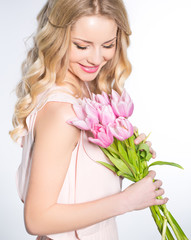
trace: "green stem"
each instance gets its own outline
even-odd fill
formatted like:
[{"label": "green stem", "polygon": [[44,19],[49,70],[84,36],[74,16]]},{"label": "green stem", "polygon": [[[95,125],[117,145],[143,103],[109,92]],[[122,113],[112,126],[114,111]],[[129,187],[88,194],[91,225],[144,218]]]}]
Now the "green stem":
[{"label": "green stem", "polygon": [[166,236],[167,222],[167,220],[165,216],[164,219],[162,232],[162,240],[165,240]]},{"label": "green stem", "polygon": [[156,213],[161,224],[160,231],[161,235],[162,233],[162,227],[164,219],[159,210],[159,207],[156,205],[152,206],[154,207]]},{"label": "green stem", "polygon": [[[173,231],[177,238],[177,240],[188,240],[186,236],[184,235],[182,235],[182,234],[179,230],[176,223],[174,222],[172,217],[171,217],[170,213],[167,209],[165,204],[160,206],[162,207],[161,208],[164,214],[168,221],[168,222],[170,225]],[[160,197],[161,199],[163,198],[161,197]]]},{"label": "green stem", "polygon": [[119,152],[120,151],[116,150],[116,148],[111,145],[108,147],[107,148],[108,151],[112,151],[118,155],[119,155],[120,159],[124,162],[129,169],[133,175],[136,180],[137,178],[137,177],[132,167],[131,166],[123,157]]},{"label": "green stem", "polygon": [[162,225],[162,224],[159,219],[154,206],[151,206],[150,209],[154,220],[160,233],[161,233]]},{"label": "green stem", "polygon": [[[160,206],[153,206],[151,207],[150,207],[152,214],[153,217],[160,233],[162,234],[162,225],[164,221],[164,216],[162,216],[159,209],[160,209]],[[170,240],[174,240],[174,238],[171,233],[167,225],[166,235],[167,239]]]},{"label": "green stem", "polygon": [[[124,142],[126,146],[126,151],[128,155],[129,159],[129,163],[130,161],[136,170],[137,177],[140,173],[139,168],[139,162],[135,147],[134,140],[134,136],[131,136],[131,137],[125,140],[124,141]],[[138,177],[137,179],[139,180]]]},{"label": "green stem", "polygon": [[150,132],[143,141],[143,143],[145,143],[151,134],[151,132]]},{"label": "green stem", "polygon": [[174,238],[170,231],[170,230],[167,225],[166,235],[168,239],[169,240],[174,240]]},{"label": "green stem", "polygon": [[[152,213],[153,219],[154,217],[155,222],[157,225],[159,231],[162,235],[162,228],[164,220],[164,216],[162,214],[161,216],[160,207],[162,206],[155,205],[151,207],[150,208]],[[166,236],[168,240],[174,240],[174,238],[171,233],[168,227],[168,225],[166,231]]]},{"label": "green stem", "polygon": [[177,222],[169,211],[168,211],[170,216],[172,219],[172,220],[178,229],[181,234],[184,238],[184,240],[188,240],[188,239],[183,231]]}]

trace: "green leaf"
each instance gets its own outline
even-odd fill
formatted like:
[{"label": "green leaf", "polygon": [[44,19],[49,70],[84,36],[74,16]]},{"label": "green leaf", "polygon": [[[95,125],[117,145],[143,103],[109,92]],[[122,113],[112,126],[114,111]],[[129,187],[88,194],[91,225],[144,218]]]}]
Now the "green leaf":
[{"label": "green leaf", "polygon": [[120,176],[124,175],[123,174],[121,171],[117,171],[117,175]]},{"label": "green leaf", "polygon": [[119,176],[121,176],[130,180],[134,182],[137,181],[131,176],[133,175],[126,174],[120,171],[114,166],[107,163],[100,161],[96,161],[106,167],[115,173]]},{"label": "green leaf", "polygon": [[114,166],[110,164],[100,161],[96,161],[106,167],[115,173],[119,172],[118,171],[118,169]]},{"label": "green leaf", "polygon": [[128,174],[125,174],[120,171],[119,172],[118,170],[117,175],[128,179],[134,182],[136,182],[135,178]]},{"label": "green leaf", "polygon": [[131,148],[127,149],[128,156],[130,161],[134,163],[134,161],[138,159],[137,154],[135,150]]},{"label": "green leaf", "polygon": [[149,147],[147,144],[143,143],[141,143],[138,148],[138,150],[143,150],[147,152],[145,153],[149,153],[150,152]]},{"label": "green leaf", "polygon": [[134,149],[135,151],[135,143],[134,142],[135,136],[133,135],[129,138],[128,139],[130,147]]},{"label": "green leaf", "polygon": [[145,160],[148,161],[152,158],[152,154],[149,152],[146,157]]},{"label": "green leaf", "polygon": [[[122,170],[122,172],[127,173],[131,175],[135,175],[135,170],[134,166],[133,166],[129,163],[128,162],[124,163],[125,162],[118,157],[117,158],[113,156],[111,156],[113,155],[111,154],[116,155],[112,153],[110,153],[110,149],[108,146],[108,150],[104,148],[100,147],[101,149],[113,164],[120,170]],[[121,168],[122,166],[123,170],[119,168]],[[119,162],[116,162],[117,161]]]},{"label": "green leaf", "polygon": [[115,158],[114,157],[110,155],[109,157],[110,161],[114,164],[114,166],[120,170],[121,172],[131,174],[131,172],[129,168],[127,166],[121,159]]},{"label": "green leaf", "polygon": [[[117,148],[115,144],[113,143],[108,147],[106,149],[112,156],[116,158],[120,158],[118,149]],[[106,148],[101,148],[102,150]]]},{"label": "green leaf", "polygon": [[152,158],[152,154],[150,152],[149,146],[147,144],[143,143],[141,143],[138,148],[138,149],[140,152],[140,157],[145,160],[148,161]]},{"label": "green leaf", "polygon": [[145,177],[148,173],[148,167],[146,167],[143,171],[143,177]]},{"label": "green leaf", "polygon": [[139,136],[138,129],[136,130],[138,131],[134,131],[134,138],[137,138]]},{"label": "green leaf", "polygon": [[119,175],[130,180],[131,181],[136,182],[137,180],[135,178],[128,174],[123,174]]},{"label": "green leaf", "polygon": [[151,167],[149,166],[160,165],[168,165],[180,168],[180,169],[184,169],[182,166],[176,163],[172,162],[158,161],[154,162],[148,166]]},{"label": "green leaf", "polygon": [[120,158],[119,155],[113,152],[111,152],[111,155],[115,158]]},{"label": "green leaf", "polygon": [[111,154],[107,149],[100,147],[101,149],[108,158],[113,155],[111,155]]},{"label": "green leaf", "polygon": [[128,153],[129,162],[133,167],[136,171],[137,173],[139,170],[139,163],[138,156],[136,152],[133,148],[127,148],[127,155]]},{"label": "green leaf", "polygon": [[168,212],[169,214],[171,219],[172,219],[173,222],[176,227],[180,233],[182,237],[184,237],[185,240],[189,240],[188,239],[185,234],[181,228],[178,223],[169,211]]},{"label": "green leaf", "polygon": [[140,154],[141,158],[145,158],[146,156],[146,151],[142,151]]},{"label": "green leaf", "polygon": [[129,159],[128,158],[127,153],[124,148],[120,141],[118,141],[118,150],[119,152],[126,161],[128,162]]}]

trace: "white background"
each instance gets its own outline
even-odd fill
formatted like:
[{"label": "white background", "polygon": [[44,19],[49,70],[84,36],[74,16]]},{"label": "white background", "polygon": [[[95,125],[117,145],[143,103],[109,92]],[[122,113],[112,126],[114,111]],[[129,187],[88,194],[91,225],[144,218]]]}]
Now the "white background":
[{"label": "white background", "polygon": [[[157,160],[174,161],[182,165],[185,170],[161,166],[152,168],[157,171],[157,177],[163,180],[166,195],[170,199],[167,206],[174,215],[189,238],[191,238],[191,226],[190,187],[191,159],[190,152],[191,118],[190,109],[191,97],[190,93],[191,67],[191,0],[125,0],[132,32],[131,45],[127,52],[133,67],[133,71],[127,82],[126,87],[134,102],[135,106],[134,114],[131,118],[132,123],[138,127],[140,131],[147,133],[152,132],[150,138],[157,153]],[[0,171],[0,188],[1,192],[0,207],[0,240],[28,240],[36,238],[27,234],[24,227],[23,218],[23,206],[18,197],[15,184],[15,173],[21,159],[21,150],[18,145],[11,141],[8,132],[12,127],[11,120],[16,99],[15,95],[11,92],[19,81],[21,74],[20,67],[26,53],[25,41],[35,30],[36,23],[35,19],[37,14],[45,2],[37,0],[30,1],[22,0],[0,0],[0,29],[1,33],[0,42],[0,78],[1,82],[0,95],[1,122],[0,127],[1,138],[0,151],[1,166]],[[128,213],[117,218],[120,240],[138,240],[142,239],[155,240],[161,239],[148,209],[137,212]],[[131,183],[124,181],[124,187]]]}]

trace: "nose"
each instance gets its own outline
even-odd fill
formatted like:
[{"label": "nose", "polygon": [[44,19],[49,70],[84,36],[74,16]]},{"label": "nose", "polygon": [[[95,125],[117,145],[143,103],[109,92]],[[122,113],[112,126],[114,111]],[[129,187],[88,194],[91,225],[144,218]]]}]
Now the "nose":
[{"label": "nose", "polygon": [[98,46],[97,48],[93,48],[88,57],[88,62],[91,64],[96,66],[101,64],[104,59],[102,52],[102,51]]}]

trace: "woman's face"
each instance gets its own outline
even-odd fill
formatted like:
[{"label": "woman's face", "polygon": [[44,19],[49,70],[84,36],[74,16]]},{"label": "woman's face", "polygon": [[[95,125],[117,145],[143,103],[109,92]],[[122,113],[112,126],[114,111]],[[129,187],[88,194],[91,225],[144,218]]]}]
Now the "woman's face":
[{"label": "woman's face", "polygon": [[77,22],[73,25],[71,33],[71,44],[69,60],[69,72],[68,70],[69,77],[77,78],[83,81],[90,81],[94,80],[100,71],[103,66],[110,60],[114,57],[116,47],[117,29],[117,25],[114,20],[98,15],[93,16],[88,16],[80,18]]}]

